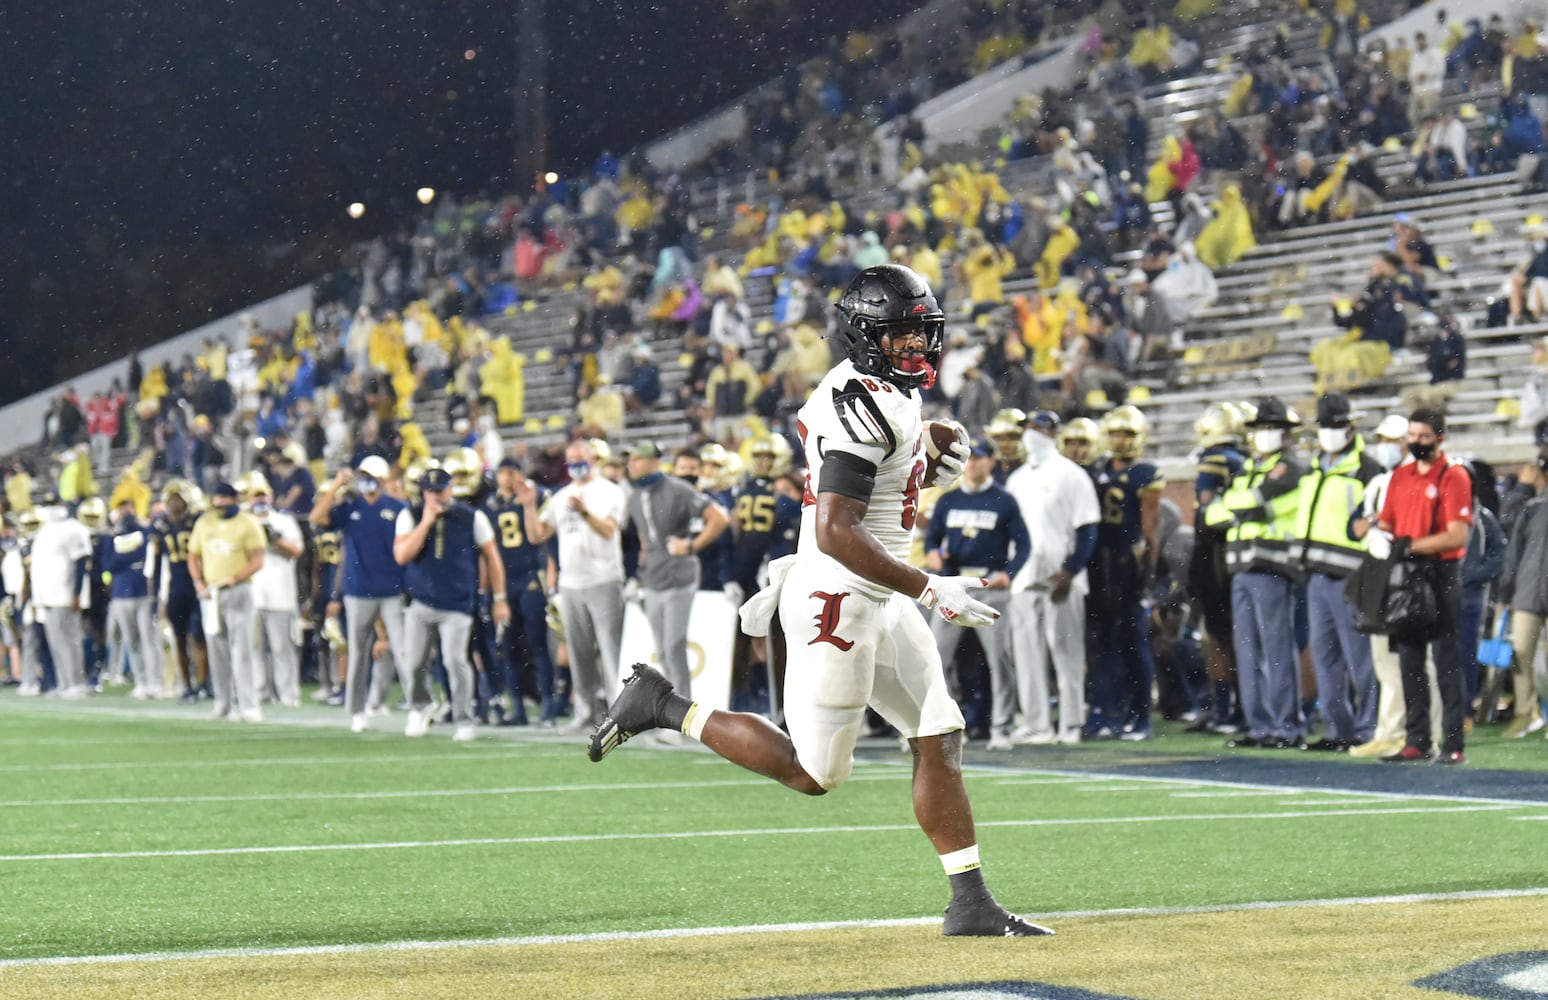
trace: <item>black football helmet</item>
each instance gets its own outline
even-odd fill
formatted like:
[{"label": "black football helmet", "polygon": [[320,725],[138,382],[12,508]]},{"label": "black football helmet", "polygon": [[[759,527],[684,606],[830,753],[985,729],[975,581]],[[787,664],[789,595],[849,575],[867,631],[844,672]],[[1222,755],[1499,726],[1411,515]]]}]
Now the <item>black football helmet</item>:
[{"label": "black football helmet", "polygon": [[[883,379],[905,390],[933,386],[944,343],[944,314],[926,281],[914,271],[901,265],[889,264],[866,268],[853,279],[835,305],[842,319],[836,325],[836,334],[857,371]],[[881,341],[885,333],[915,329],[926,342],[923,353],[903,356],[900,367],[882,350]]]}]

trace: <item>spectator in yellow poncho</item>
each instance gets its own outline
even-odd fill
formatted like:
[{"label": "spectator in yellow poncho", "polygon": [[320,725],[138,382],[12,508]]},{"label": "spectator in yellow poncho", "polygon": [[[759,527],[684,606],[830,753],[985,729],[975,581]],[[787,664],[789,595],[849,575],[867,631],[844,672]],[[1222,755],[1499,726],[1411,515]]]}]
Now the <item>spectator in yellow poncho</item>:
[{"label": "spectator in yellow poncho", "polygon": [[1039,287],[1046,290],[1056,287],[1060,279],[1062,263],[1080,246],[1079,236],[1068,225],[1062,217],[1055,217],[1050,220],[1050,232],[1042,253],[1034,268]]},{"label": "spectator in yellow poncho", "polygon": [[398,461],[400,468],[406,469],[416,460],[431,458],[432,452],[425,434],[416,422],[410,421],[402,424],[399,429],[401,449]]},{"label": "spectator in yellow poncho", "polygon": [[414,414],[414,396],[419,385],[413,370],[404,362],[391,373],[391,381],[395,396],[393,411],[394,418],[399,421],[411,419]]},{"label": "spectator in yellow poncho", "polygon": [[609,265],[585,277],[582,283],[592,294],[596,303],[603,305],[612,305],[622,301],[624,279],[617,267]]},{"label": "spectator in yellow poncho", "polygon": [[980,313],[1004,303],[1003,279],[1014,271],[1016,262],[1009,250],[989,244],[978,230],[970,230],[964,240],[969,249],[961,265],[963,278],[967,281],[974,313]]},{"label": "spectator in yellow poncho", "polygon": [[109,510],[115,509],[123,502],[128,501],[133,503],[136,517],[142,521],[148,517],[151,500],[151,492],[148,486],[141,481],[140,462],[136,460],[120,476],[111,495],[108,505]]},{"label": "spectator in yellow poncho", "polygon": [[1171,54],[1172,40],[1169,26],[1163,23],[1154,28],[1142,28],[1134,33],[1132,46],[1128,58],[1130,63],[1137,68],[1152,66],[1162,71],[1171,68]]},{"label": "spectator in yellow poncho", "polygon": [[291,382],[295,366],[286,360],[282,352],[276,348],[256,374],[259,391],[281,396]]},{"label": "spectator in yellow poncho", "polygon": [[943,290],[944,278],[942,263],[939,254],[925,241],[917,249],[913,249],[909,256],[909,266],[924,278],[927,282],[938,294]]},{"label": "spectator in yellow poncho", "polygon": [[384,372],[395,371],[402,363],[406,363],[406,354],[401,323],[395,312],[388,312],[383,320],[374,324],[370,332],[368,342],[368,362],[373,370]]},{"label": "spectator in yellow poncho", "polygon": [[1168,135],[1163,140],[1160,155],[1149,167],[1144,194],[1147,201],[1154,203],[1165,199],[1175,185],[1175,177],[1170,165],[1181,160],[1182,152],[1180,141],[1173,135]]},{"label": "spectator in yellow poncho", "polygon": [[1222,113],[1231,120],[1244,116],[1254,109],[1249,104],[1254,93],[1255,78],[1250,71],[1242,73],[1232,85],[1222,103]]},{"label": "spectator in yellow poncho", "polygon": [[32,478],[23,466],[17,464],[16,470],[6,482],[5,490],[8,512],[14,516],[30,511],[33,507],[31,494],[33,486]]},{"label": "spectator in yellow poncho", "polygon": [[148,401],[158,404],[168,391],[165,368],[161,365],[156,365],[149,370],[142,379],[139,391],[139,400]]},{"label": "spectator in yellow poncho", "polygon": [[609,377],[600,374],[595,377],[595,389],[583,383],[580,389],[580,398],[576,406],[577,421],[587,436],[606,438],[619,432],[625,427],[625,405],[622,395],[612,390]]},{"label": "spectator in yellow poncho", "polygon": [[615,214],[615,218],[621,230],[628,232],[637,232],[648,228],[654,219],[654,209],[652,201],[643,189],[636,189],[619,206]]},{"label": "spectator in yellow poncho", "polygon": [[92,465],[87,445],[83,444],[77,446],[68,453],[59,476],[57,491],[62,502],[72,503],[98,494],[98,488],[93,476]]},{"label": "spectator in yellow poncho", "polygon": [[1034,375],[1056,374],[1060,371],[1057,353],[1060,346],[1064,314],[1048,297],[1036,292],[1033,296],[1017,295],[1011,300],[1020,336],[1020,341],[1031,354],[1031,370]]},{"label": "spectator in yellow poncho", "polygon": [[292,349],[298,353],[304,350],[315,350],[317,346],[317,339],[313,327],[311,313],[305,309],[296,314],[292,330],[291,343]]},{"label": "spectator in yellow poncho", "polygon": [[501,425],[507,425],[521,421],[524,416],[524,377],[525,355],[512,351],[509,339],[503,335],[490,343],[491,358],[478,369],[483,395],[495,401],[497,422]]},{"label": "spectator in yellow poncho", "polygon": [[1212,207],[1214,216],[1203,228],[1195,239],[1195,246],[1199,260],[1214,272],[1232,264],[1257,245],[1252,228],[1250,215],[1242,198],[1240,188],[1234,184],[1228,184]]},{"label": "spectator in yellow poncho", "polygon": [[1346,334],[1326,338],[1317,342],[1311,350],[1309,358],[1317,373],[1315,392],[1342,391],[1359,387],[1379,379],[1384,375],[1391,360],[1390,346],[1383,340],[1363,340],[1363,331],[1356,326]]}]

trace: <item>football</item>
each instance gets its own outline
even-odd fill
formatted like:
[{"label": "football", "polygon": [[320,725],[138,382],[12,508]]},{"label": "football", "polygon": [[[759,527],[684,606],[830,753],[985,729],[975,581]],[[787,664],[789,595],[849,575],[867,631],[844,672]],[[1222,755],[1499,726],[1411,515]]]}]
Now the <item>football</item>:
[{"label": "football", "polygon": [[955,421],[949,420],[928,421],[925,428],[926,470],[922,485],[929,487],[936,485],[940,470],[938,461],[942,454],[955,443],[962,443],[964,450],[970,445],[970,438],[965,428]]}]

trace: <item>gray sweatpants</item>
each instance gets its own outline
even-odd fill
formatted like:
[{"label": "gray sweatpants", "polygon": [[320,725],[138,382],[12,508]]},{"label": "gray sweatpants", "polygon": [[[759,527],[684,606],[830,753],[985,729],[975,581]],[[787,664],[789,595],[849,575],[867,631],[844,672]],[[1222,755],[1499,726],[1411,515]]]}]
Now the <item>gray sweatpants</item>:
[{"label": "gray sweatpants", "polygon": [[595,703],[598,697],[610,700],[618,688],[620,647],[623,618],[622,582],[610,582],[586,588],[560,588],[558,599],[572,675],[575,722],[588,724],[595,721]]},{"label": "gray sweatpants", "polygon": [[1357,631],[1354,626],[1352,607],[1344,595],[1344,581],[1314,572],[1307,581],[1309,636],[1319,700],[1327,726],[1326,739],[1363,743],[1369,741],[1375,732],[1378,697],[1370,637]]},{"label": "gray sweatpants", "polygon": [[86,683],[82,613],[69,607],[40,608],[46,638],[55,669],[57,688],[62,691],[77,687],[84,687]]},{"label": "gray sweatpants", "polygon": [[256,635],[267,654],[266,659],[260,659],[259,684],[261,690],[267,690],[271,681],[277,701],[283,705],[299,705],[300,690],[297,648],[292,639],[296,615],[294,611],[260,609],[256,613]]},{"label": "gray sweatpants", "polygon": [[1293,627],[1294,595],[1291,581],[1275,574],[1246,571],[1233,575],[1231,585],[1234,647],[1243,714],[1252,738],[1298,740],[1304,735],[1300,709],[1299,665]]},{"label": "gray sweatpants", "polygon": [[[990,675],[991,693],[991,726],[994,730],[1008,732],[1013,722],[1016,708],[1016,683],[1010,622],[1005,618],[1010,602],[1010,590],[973,590],[972,597],[999,611],[1002,619],[989,626],[974,630],[985,652]],[[965,629],[942,618],[933,611],[928,614],[929,625],[939,651],[951,695],[954,699],[961,700],[962,691],[954,660],[957,649]]]},{"label": "gray sweatpants", "polygon": [[375,621],[379,617],[383,620],[388,639],[389,652],[406,697],[411,689],[404,656],[404,602],[401,596],[382,598],[355,597],[346,595],[343,599],[346,618],[348,654],[347,658],[346,699],[347,710],[352,716],[366,711],[368,679],[373,704],[380,704],[391,681],[390,675],[371,678],[372,650],[375,638]]},{"label": "gray sweatpants", "polygon": [[42,676],[42,650],[43,642],[39,638],[37,630],[29,623],[19,625],[22,660],[21,667],[21,684],[32,689],[40,685]]},{"label": "gray sweatpants", "polygon": [[442,659],[449,681],[453,719],[456,724],[471,723],[473,715],[474,676],[468,653],[473,617],[467,613],[437,609],[416,601],[409,605],[404,615],[404,635],[403,658],[409,673],[403,685],[414,709],[423,710],[429,705],[428,686],[423,680],[431,648],[432,632],[439,638]]},{"label": "gray sweatpants", "polygon": [[121,662],[119,649],[127,648],[136,689],[151,697],[159,697],[161,693],[163,669],[160,634],[156,627],[150,597],[115,598],[110,601],[108,630],[110,634],[116,632],[122,645],[114,647],[112,668],[116,670]]},{"label": "gray sweatpants", "polygon": [[1073,592],[1062,602],[1054,602],[1047,591],[1028,590],[1012,595],[1010,618],[1019,701],[1025,727],[1038,736],[1053,736],[1048,677],[1051,657],[1059,701],[1059,733],[1071,739],[1080,733],[1085,720],[1086,643],[1085,638],[1085,595]]},{"label": "gray sweatpants", "polygon": [[656,642],[664,672],[679,693],[691,699],[691,674],[687,657],[687,636],[689,619],[695,596],[698,592],[697,586],[690,586],[665,590],[645,590],[643,596],[643,608]]},{"label": "gray sweatpants", "polygon": [[209,634],[210,619],[209,599],[205,600],[202,612],[206,628],[206,641],[214,699],[214,714],[221,715],[235,707],[241,713],[260,711],[260,704],[254,649],[254,617],[250,582],[218,589],[213,600],[218,601],[219,633]]}]

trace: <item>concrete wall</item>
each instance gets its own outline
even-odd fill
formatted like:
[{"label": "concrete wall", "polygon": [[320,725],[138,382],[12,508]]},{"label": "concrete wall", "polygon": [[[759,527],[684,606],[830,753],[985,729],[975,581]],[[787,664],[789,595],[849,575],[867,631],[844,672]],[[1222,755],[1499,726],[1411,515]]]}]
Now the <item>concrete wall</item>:
[{"label": "concrete wall", "polygon": [[[1474,18],[1486,24],[1491,14],[1500,14],[1509,30],[1515,32],[1525,19],[1535,19],[1541,26],[1548,15],[1548,0],[1431,0],[1407,14],[1365,34],[1362,38],[1362,46],[1378,38],[1385,40],[1389,49],[1399,37],[1412,45],[1413,36],[1422,30],[1432,44],[1442,39],[1452,23],[1461,23]],[[1439,26],[1436,15],[1441,9],[1447,13],[1447,28]]]}]

